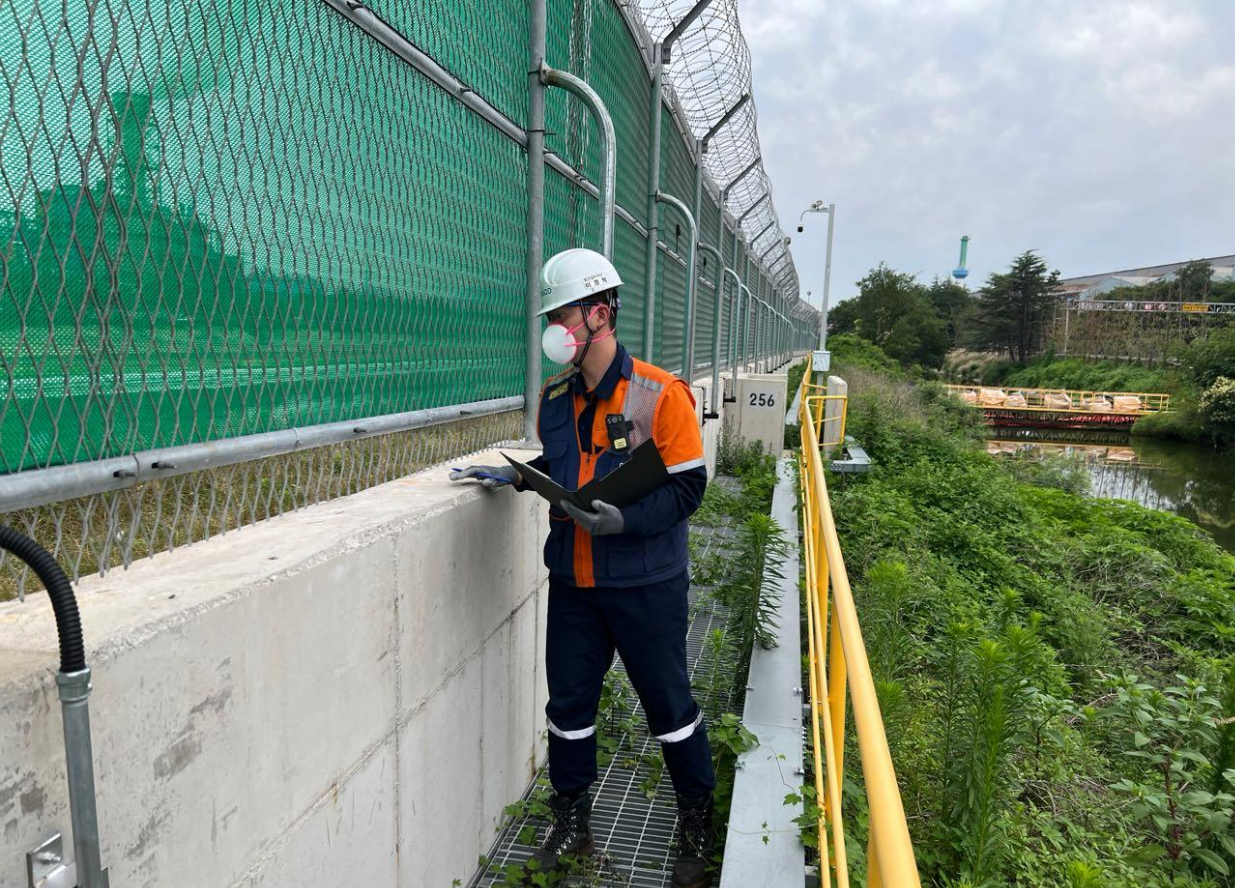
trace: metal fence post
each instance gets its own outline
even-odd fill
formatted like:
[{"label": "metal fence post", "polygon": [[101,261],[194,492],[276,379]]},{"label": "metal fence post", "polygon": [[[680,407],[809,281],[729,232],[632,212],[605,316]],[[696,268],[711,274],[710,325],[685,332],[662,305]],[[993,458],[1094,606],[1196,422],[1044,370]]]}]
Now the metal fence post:
[{"label": "metal fence post", "polygon": [[541,382],[541,357],[539,345],[539,319],[540,271],[543,260],[544,146],[544,87],[540,74],[544,61],[546,41],[547,0],[531,0],[530,9],[527,146],[528,169],[527,174],[528,207],[527,212],[527,249],[525,305],[526,319],[525,340],[524,437],[530,441],[535,439],[537,414]]},{"label": "metal fence post", "polygon": [[643,341],[644,359],[655,364],[654,338],[655,334],[656,285],[659,239],[658,203],[656,197],[659,187],[660,172],[663,63],[663,45],[658,41],[652,48],[652,74],[649,134],[650,148],[648,183],[647,225],[648,229],[645,266],[646,272],[645,289]]},{"label": "metal fence post", "polygon": [[613,250],[615,210],[616,148],[616,136],[611,116],[599,94],[585,81],[572,74],[543,65],[539,73],[545,85],[563,88],[577,97],[588,107],[602,131],[604,141],[603,172],[599,190],[602,218],[602,251],[606,258],[612,260]]},{"label": "metal fence post", "polygon": [[[708,151],[711,139],[751,100],[750,92],[745,92],[702,137],[696,144],[695,162],[696,170],[693,210],[696,221],[701,224],[702,198],[704,165],[703,158]],[[714,253],[721,270],[717,272],[723,290],[723,238],[725,205],[730,188],[757,164],[758,159],[750,165],[722,192],[719,207],[719,219],[717,237],[718,250]],[[695,312],[688,309],[689,314],[690,358],[692,372],[693,366],[695,335]],[[713,365],[718,349],[714,347]],[[714,386],[718,372],[714,370]],[[718,307],[720,302],[718,290]]]},{"label": "metal fence post", "polygon": [[664,38],[653,43],[651,60],[652,76],[649,119],[650,123],[647,221],[648,235],[646,258],[644,337],[644,358],[655,364],[654,349],[656,297],[656,278],[659,243],[659,228],[657,195],[660,187],[662,100],[664,67],[670,62],[673,44],[706,8],[712,0],[698,0]]},{"label": "metal fence post", "polygon": [[675,207],[685,220],[688,226],[689,238],[687,255],[686,284],[685,290],[686,318],[684,318],[683,359],[682,373],[688,384],[692,381],[690,377],[693,367],[688,364],[689,340],[691,333],[691,325],[690,321],[694,308],[694,294],[696,279],[696,258],[698,238],[697,223],[690,210],[684,202],[673,196],[663,192],[657,192],[656,197],[657,202],[663,202]]},{"label": "metal fence post", "polygon": [[715,275],[715,305],[713,323],[712,350],[712,381],[710,411],[705,413],[705,418],[715,418],[719,417],[720,343],[724,279],[728,270],[720,265],[721,254],[718,248],[700,241],[697,248],[709,253],[717,260],[718,266]]},{"label": "metal fence post", "polygon": [[[706,149],[702,140],[696,143],[695,160],[695,178],[692,211],[697,225],[702,225],[703,155]],[[689,300],[687,306],[687,336],[688,348],[684,356],[684,363],[689,369],[688,378],[693,374],[694,366],[694,356],[696,316],[696,307],[693,300]],[[697,240],[701,240],[703,232],[697,232]]]}]

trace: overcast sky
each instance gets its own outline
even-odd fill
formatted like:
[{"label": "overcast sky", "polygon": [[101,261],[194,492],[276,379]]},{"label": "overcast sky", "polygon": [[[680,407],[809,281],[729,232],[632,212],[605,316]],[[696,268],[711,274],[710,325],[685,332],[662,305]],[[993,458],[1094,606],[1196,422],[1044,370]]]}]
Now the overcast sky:
[{"label": "overcast sky", "polygon": [[752,51],[762,147],[782,225],[790,235],[803,288],[817,305],[822,287],[825,215],[808,216],[806,234],[796,234],[797,216],[814,197],[837,203],[832,279],[833,301],[854,294],[853,283],[880,260],[928,280],[955,267],[961,234],[970,234],[971,288],[1025,249],[1037,249],[1063,277],[1235,252],[1235,0],[741,0],[742,26]]}]

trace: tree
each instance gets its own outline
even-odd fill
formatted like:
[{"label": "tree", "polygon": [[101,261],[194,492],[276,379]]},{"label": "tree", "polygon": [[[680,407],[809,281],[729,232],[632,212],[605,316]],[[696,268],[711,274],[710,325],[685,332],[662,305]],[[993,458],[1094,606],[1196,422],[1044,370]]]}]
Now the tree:
[{"label": "tree", "polygon": [[858,333],[883,348],[896,324],[908,314],[919,311],[926,305],[922,287],[911,274],[895,271],[885,263],[881,263],[858,282]]},{"label": "tree", "polygon": [[897,271],[881,263],[858,282],[859,294],[856,300],[856,333],[881,347],[886,353],[906,366],[918,365],[934,368],[941,366],[950,344],[946,326],[927,295],[927,289],[917,282],[913,275]]},{"label": "tree", "polygon": [[1219,377],[1201,396],[1199,404],[1200,412],[1207,429],[1213,437],[1215,445],[1225,438],[1235,437],[1235,378]]},{"label": "tree", "polygon": [[829,336],[834,335],[841,335],[856,332],[858,324],[858,299],[852,298],[839,302],[828,310],[827,323]]},{"label": "tree", "polygon": [[975,300],[966,288],[952,280],[936,277],[925,291],[926,297],[944,323],[950,348],[957,346],[961,338],[962,328]]},{"label": "tree", "polygon": [[1203,302],[1208,300],[1210,294],[1213,269],[1209,262],[1202,260],[1193,260],[1186,263],[1178,269],[1175,275],[1174,285],[1171,289],[1173,298],[1183,302]]},{"label": "tree", "polygon": [[1007,351],[1017,361],[1024,362],[1039,349],[1055,300],[1053,293],[1059,278],[1059,271],[1048,272],[1045,261],[1031,250],[1015,258],[1007,274],[993,273],[979,294],[975,319],[977,339],[982,346]]},{"label": "tree", "polygon": [[1208,335],[1195,341],[1183,351],[1183,362],[1189,375],[1199,391],[1204,391],[1214,384],[1219,377],[1235,378],[1235,326],[1227,326],[1211,330]]}]

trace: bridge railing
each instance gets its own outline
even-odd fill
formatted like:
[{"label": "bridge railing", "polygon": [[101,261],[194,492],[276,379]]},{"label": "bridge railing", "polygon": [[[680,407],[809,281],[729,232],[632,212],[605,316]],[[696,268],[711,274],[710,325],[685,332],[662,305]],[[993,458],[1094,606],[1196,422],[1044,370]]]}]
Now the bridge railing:
[{"label": "bridge railing", "polygon": [[1000,386],[952,385],[945,386],[948,390],[975,406],[991,409],[1063,413],[1102,413],[1137,416],[1170,411],[1170,395],[1163,393],[1129,392]]},{"label": "bridge railing", "polygon": [[[846,733],[846,696],[850,694],[869,813],[867,885],[873,887],[917,888],[920,884],[910,836],[857,613],[831,509],[820,439],[829,396],[809,393],[819,388],[804,381],[801,405],[802,428],[800,457],[806,594],[811,733],[816,797],[821,805],[817,825],[821,884],[846,888],[850,885],[844,820],[842,816],[843,759]],[[839,423],[843,432],[845,411],[842,406]]]}]

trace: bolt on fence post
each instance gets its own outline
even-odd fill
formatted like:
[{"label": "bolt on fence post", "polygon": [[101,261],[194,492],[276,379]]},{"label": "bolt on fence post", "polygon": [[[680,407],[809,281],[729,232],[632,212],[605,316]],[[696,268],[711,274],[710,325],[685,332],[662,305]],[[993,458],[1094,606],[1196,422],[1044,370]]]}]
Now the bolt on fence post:
[{"label": "bolt on fence post", "polygon": [[535,439],[541,375],[541,357],[539,345],[539,277],[543,260],[544,210],[544,159],[545,89],[541,76],[546,47],[547,0],[530,0],[527,150],[527,189],[528,193],[526,283],[525,303],[526,321],[525,338],[524,437],[530,441]]}]

